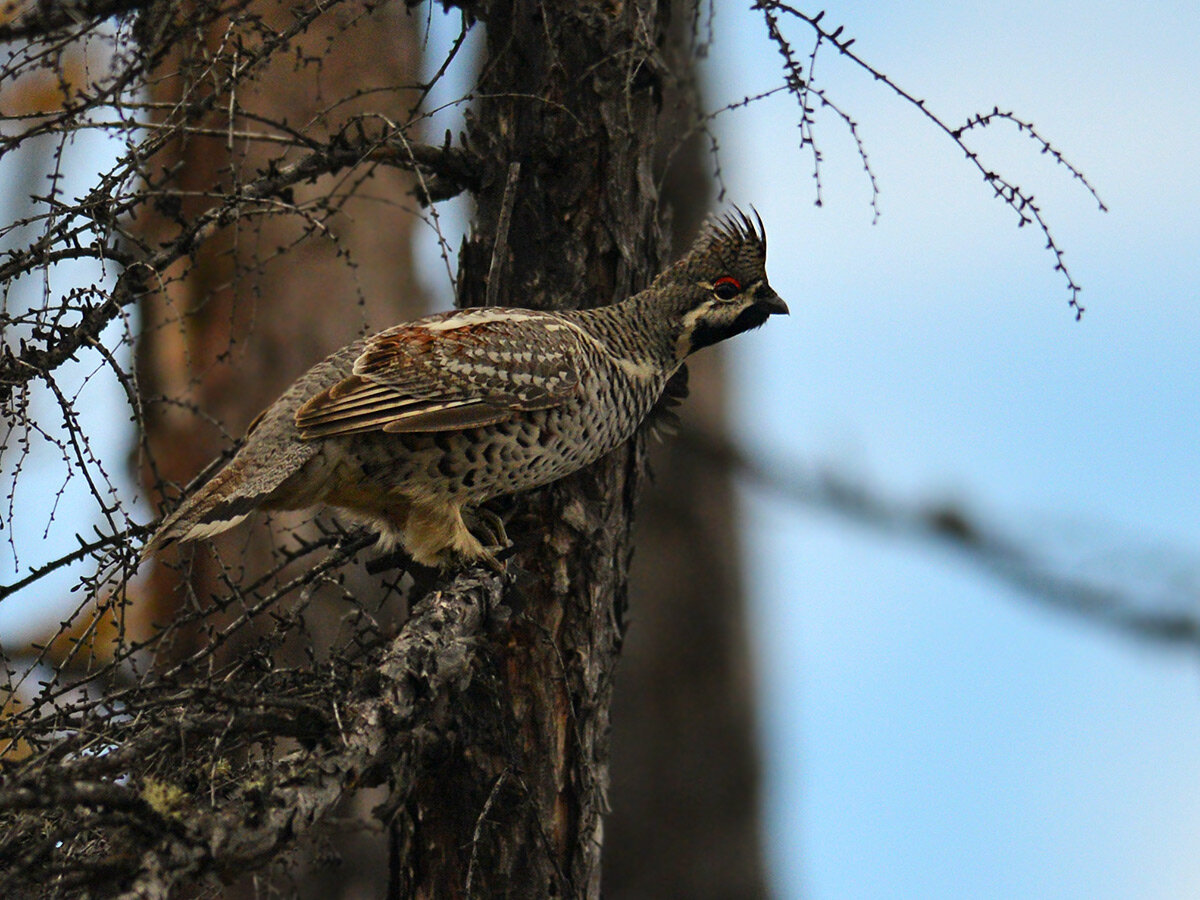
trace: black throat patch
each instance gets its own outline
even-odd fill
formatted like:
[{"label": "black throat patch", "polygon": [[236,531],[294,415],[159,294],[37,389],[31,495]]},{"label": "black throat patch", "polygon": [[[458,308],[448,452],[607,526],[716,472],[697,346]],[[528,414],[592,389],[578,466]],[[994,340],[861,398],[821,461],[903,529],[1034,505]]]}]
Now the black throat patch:
[{"label": "black throat patch", "polygon": [[717,324],[705,321],[698,322],[690,335],[690,352],[718,343],[743,332],[757,328],[765,323],[770,314],[764,307],[758,304],[752,304],[731,321]]}]

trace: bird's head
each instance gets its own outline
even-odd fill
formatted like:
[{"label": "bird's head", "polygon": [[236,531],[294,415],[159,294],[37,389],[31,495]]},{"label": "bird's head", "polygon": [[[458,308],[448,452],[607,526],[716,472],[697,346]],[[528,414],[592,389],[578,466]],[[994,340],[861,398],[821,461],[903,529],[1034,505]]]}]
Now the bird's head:
[{"label": "bird's head", "polygon": [[771,314],[788,314],[788,307],[769,285],[765,269],[766,247],[765,229],[756,213],[754,221],[739,210],[723,217],[710,220],[687,254],[657,277],[651,288],[681,295],[686,303],[681,312],[681,327],[676,346],[677,358],[682,359],[697,350],[762,325]]}]

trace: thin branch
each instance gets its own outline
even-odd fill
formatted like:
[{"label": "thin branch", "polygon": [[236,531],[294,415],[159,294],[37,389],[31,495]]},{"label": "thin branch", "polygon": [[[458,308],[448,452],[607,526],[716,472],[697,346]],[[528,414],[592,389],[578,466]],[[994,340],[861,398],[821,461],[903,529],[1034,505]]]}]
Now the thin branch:
[{"label": "thin branch", "polygon": [[9,584],[0,584],[0,602],[47,575],[62,568],[69,566],[91,555],[97,551],[113,545],[123,545],[131,539],[150,531],[148,526],[133,527],[115,534],[101,535],[96,541],[86,542],[80,534],[75,536],[80,545],[78,549],[33,569],[24,577]]},{"label": "thin branch", "polygon": [[1050,606],[1112,627],[1119,633],[1154,642],[1200,649],[1200,618],[1184,611],[1140,609],[1129,593],[1057,571],[1022,542],[1001,536],[1004,531],[960,506],[943,503],[903,504],[886,498],[862,485],[826,471],[810,476],[795,466],[756,459],[730,440],[684,426],[679,439],[711,461],[797,503],[827,511],[866,528],[905,537],[915,537],[956,551],[963,559],[993,577]]},{"label": "thin branch", "polygon": [[487,278],[485,305],[491,307],[497,306],[504,268],[504,264],[508,257],[508,236],[521,166],[520,161],[513,161],[509,166],[501,205]]},{"label": "thin branch", "polygon": [[[829,30],[821,24],[826,12],[809,15],[776,0],[756,0],[754,8],[763,12],[768,28],[768,34],[784,56],[789,88],[801,98],[803,116],[809,114],[804,99],[808,93],[815,93],[851,127],[865,164],[865,151],[850,118],[835,106],[819,91],[812,89],[801,75],[800,68],[778,26],[776,13],[783,13],[806,23],[818,34],[818,40],[828,42],[842,55],[916,109],[931,123],[955,143],[992,188],[995,195],[1018,214],[1018,228],[1035,222],[1046,240],[1046,248],[1054,256],[1054,269],[1065,278],[1070,294],[1068,302],[1079,320],[1085,309],[1078,301],[1082,289],[1066,266],[1064,253],[1055,240],[1039,206],[1034,201],[1034,197],[982,163],[976,151],[966,144],[964,136],[971,128],[984,125],[994,118],[1010,118],[1042,144],[1042,152],[1051,154],[1056,162],[1064,166],[1091,193],[1101,211],[1108,210],[1086,178],[1030,126],[1010,114],[994,109],[990,115],[973,117],[964,126],[953,128],[928,108],[925,102],[900,86],[888,75],[874,67],[851,49],[855,39],[842,37],[843,26]],[[872,177],[873,196],[879,193]]]},{"label": "thin branch", "polygon": [[[123,307],[135,302],[148,290],[150,276],[157,278],[171,265],[194,252],[221,229],[253,211],[260,202],[287,197],[292,186],[366,162],[378,162],[409,170],[433,173],[466,189],[474,176],[469,154],[462,150],[408,144],[388,135],[382,139],[368,136],[358,120],[320,149],[293,163],[273,168],[235,192],[182,228],[174,240],[149,257],[138,259],[124,251],[96,248],[88,253],[77,250],[59,252],[59,257],[71,258],[70,254],[99,256],[124,263],[125,267],[106,302],[89,307],[73,329],[57,335],[43,347],[25,343],[15,354],[6,345],[0,352],[0,404],[9,403],[13,390],[36,378],[45,377],[97,338]],[[11,254],[9,262],[0,267],[0,282],[42,264],[48,255],[40,240],[33,248]]]}]

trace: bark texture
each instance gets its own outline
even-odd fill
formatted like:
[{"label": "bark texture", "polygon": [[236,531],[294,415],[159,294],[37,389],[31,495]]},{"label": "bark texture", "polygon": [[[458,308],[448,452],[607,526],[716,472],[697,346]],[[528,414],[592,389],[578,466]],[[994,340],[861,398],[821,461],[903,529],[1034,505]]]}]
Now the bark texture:
[{"label": "bark texture", "polygon": [[[610,713],[614,670],[624,635],[633,509],[643,481],[644,448],[638,439],[584,472],[520,500],[516,517],[536,521],[514,563],[528,575],[506,599],[514,611],[503,641],[488,644],[486,660],[501,690],[493,696],[477,682],[456,705],[462,710],[462,745],[433,776],[414,784],[395,825],[404,867],[397,873],[396,896],[488,896],[599,897],[604,815],[607,811]],[[460,303],[554,307],[598,305],[632,294],[645,285],[665,261],[654,176],[663,82],[670,70],[660,53],[669,26],[668,5],[652,2],[553,4],[517,0],[473,5],[487,29],[486,59],[468,130],[469,147],[483,162],[474,228],[460,259]]]}]

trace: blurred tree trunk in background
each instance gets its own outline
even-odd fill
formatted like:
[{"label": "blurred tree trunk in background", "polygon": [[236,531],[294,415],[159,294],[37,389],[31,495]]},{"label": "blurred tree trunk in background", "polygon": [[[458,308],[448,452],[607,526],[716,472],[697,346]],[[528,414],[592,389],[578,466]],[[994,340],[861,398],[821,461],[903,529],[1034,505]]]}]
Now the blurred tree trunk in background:
[{"label": "blurred tree trunk in background", "polygon": [[[381,166],[372,170],[325,176],[294,189],[295,214],[263,216],[252,228],[228,228],[164,276],[165,288],[144,298],[137,368],[142,395],[147,401],[143,480],[152,492],[165,481],[184,487],[302,372],[333,350],[361,335],[422,314],[429,306],[413,272],[412,239],[416,219],[409,210],[412,175]],[[170,142],[148,166],[176,173],[167,185],[182,199],[179,206],[159,204],[156,216],[139,218],[133,225],[149,238],[176,216],[193,219],[239,182],[255,177],[278,152],[278,145],[237,137],[237,130],[257,131],[255,115],[287,123],[307,137],[325,141],[354,116],[372,112],[398,122],[408,120],[420,69],[417,20],[393,3],[361,16],[345,6],[317,19],[296,41],[291,53],[277,53],[255,81],[241,86],[235,98],[221,98],[210,117],[212,134],[186,133]],[[209,551],[188,547],[185,572],[155,564],[146,601],[131,611],[147,623],[166,620],[189,595],[202,602],[219,590],[217,565]],[[191,99],[206,86],[192,70],[207,55],[203,46],[175,46],[150,87],[152,101],[170,106]],[[246,560],[251,576],[265,564],[270,546],[262,529],[239,529],[216,540],[227,549],[250,545]],[[286,3],[258,0],[251,6],[267,29],[282,31],[292,18]],[[213,47],[230,38],[220,22],[195,37]]]},{"label": "blurred tree trunk in background", "polygon": [[[137,368],[143,398],[187,398],[195,407],[148,403],[145,417],[147,447],[143,479],[151,491],[165,480],[184,487],[299,375],[326,354],[362,335],[426,313],[430,305],[413,271],[413,175],[390,167],[364,168],[296,186],[293,199],[297,214],[264,216],[252,229],[223,231],[165,277],[165,289],[144,299]],[[355,115],[378,114],[398,123],[409,120],[420,74],[420,21],[398,4],[385,4],[363,15],[351,4],[321,17],[232,100],[223,97],[210,117],[214,136],[186,134],[171,142],[150,165],[178,171],[169,186],[183,198],[178,214],[192,220],[238,181],[252,179],[278,151],[278,146],[225,136],[230,129],[258,130],[254,115],[288,123],[306,136],[325,141]],[[183,549],[184,569],[155,564],[145,600],[130,607],[135,633],[171,619],[181,604],[209,605],[211,596],[227,593],[217,559],[202,545]],[[341,867],[318,866],[299,882],[306,897],[376,897],[387,878],[386,845],[377,833],[355,830],[335,837],[330,847],[344,861]],[[271,562],[272,537],[259,523],[215,538],[226,560],[245,561],[240,583],[251,583]],[[189,68],[206,53],[198,46],[176,46],[150,87],[153,101],[172,105],[183,101],[182,92],[205,89]],[[318,603],[310,607],[305,637],[323,644],[333,639],[342,610],[327,611]],[[292,18],[287,5],[273,0],[256,0],[250,6],[269,30],[282,31]],[[346,573],[346,588],[365,597],[382,595],[378,579],[353,566]],[[342,814],[368,818],[373,797],[360,793]],[[277,664],[295,664],[308,650],[294,641],[282,649]],[[214,46],[228,39],[221,21],[196,37]],[[254,641],[255,631],[245,628],[225,652],[233,654]],[[150,236],[164,219],[143,217],[134,224]],[[191,653],[194,643],[176,641],[176,658]],[[439,303],[449,305],[450,288],[444,284]],[[199,630],[188,630],[191,642],[207,639]],[[221,620],[209,615],[204,623],[206,633]],[[237,102],[232,124],[229,103]]]},{"label": "blurred tree trunk in background", "polygon": [[[631,577],[631,622],[618,674],[613,717],[613,811],[606,834],[605,895],[610,900],[668,897],[693,898],[752,898],[768,896],[762,841],[755,694],[747,641],[739,532],[729,468],[693,450],[688,443],[670,440],[650,452],[654,483],[640,506],[635,534],[637,551]],[[682,416],[707,433],[722,433],[726,427],[725,370],[721,353],[708,353],[689,362],[692,395]]]}]

